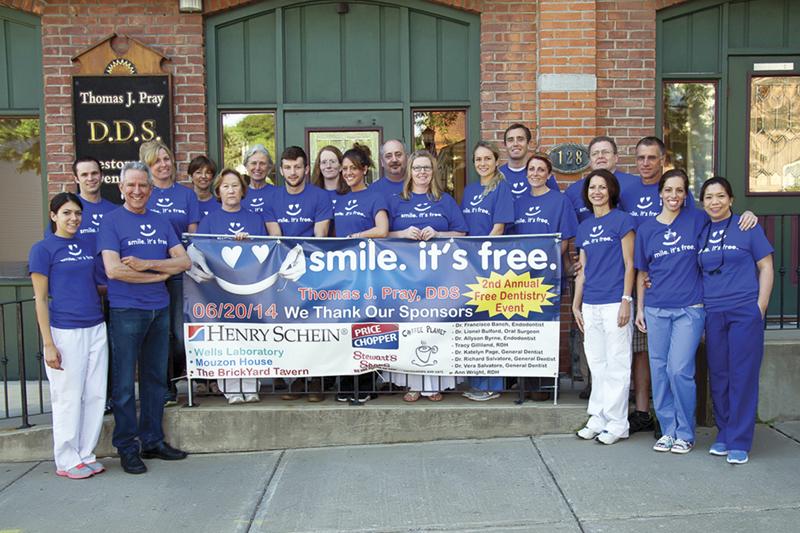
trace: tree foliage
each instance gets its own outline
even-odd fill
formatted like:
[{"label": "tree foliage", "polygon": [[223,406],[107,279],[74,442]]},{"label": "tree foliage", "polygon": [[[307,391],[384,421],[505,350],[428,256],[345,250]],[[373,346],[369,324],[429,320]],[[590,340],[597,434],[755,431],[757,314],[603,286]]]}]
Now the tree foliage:
[{"label": "tree foliage", "polygon": [[39,118],[29,119],[8,118],[0,120],[0,161],[9,162],[18,162],[19,164],[16,169],[17,173],[35,172],[37,176],[41,174],[41,161],[39,127]]}]

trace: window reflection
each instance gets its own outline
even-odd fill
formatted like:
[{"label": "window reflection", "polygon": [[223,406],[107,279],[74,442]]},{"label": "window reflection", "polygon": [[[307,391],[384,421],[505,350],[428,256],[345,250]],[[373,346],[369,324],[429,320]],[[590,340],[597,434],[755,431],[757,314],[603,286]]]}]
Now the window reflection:
[{"label": "window reflection", "polygon": [[715,175],[716,113],[716,84],[708,82],[688,83],[664,83],[664,107],[663,138],[667,151],[666,168],[680,168],[686,170],[690,180],[690,186],[696,199],[703,182]]},{"label": "window reflection", "polygon": [[466,110],[415,110],[413,114],[414,126],[414,141],[413,150],[426,149],[432,153],[437,159],[446,191],[452,195],[460,203],[463,190],[467,182],[468,162],[466,143]]},{"label": "window reflection", "polygon": [[[223,152],[221,168],[232,167],[244,174],[248,172],[243,163],[243,156],[252,145],[263,144],[271,154],[273,161],[276,161],[275,146],[275,114],[271,112],[222,112],[221,116]],[[268,179],[271,183],[275,183],[275,170],[273,166],[268,175]]]},{"label": "window reflection", "polygon": [[[373,162],[378,165],[382,129],[349,129],[347,130],[307,130],[308,142],[309,169],[313,169],[320,150],[327,145],[335,146],[343,153],[352,148],[356,142],[369,148]],[[369,183],[378,179],[378,170],[376,167],[375,172],[371,173]]]},{"label": "window reflection", "polygon": [[748,193],[800,193],[800,93],[800,76],[762,76],[751,78],[749,120],[749,162]]}]

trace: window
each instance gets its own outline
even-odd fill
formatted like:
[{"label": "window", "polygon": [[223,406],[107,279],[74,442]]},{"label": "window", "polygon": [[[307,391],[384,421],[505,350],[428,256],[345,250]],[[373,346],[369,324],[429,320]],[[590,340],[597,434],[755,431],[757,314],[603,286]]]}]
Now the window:
[{"label": "window", "polygon": [[437,160],[445,190],[449,193],[460,203],[463,190],[467,182],[469,157],[467,155],[467,137],[466,133],[467,115],[466,110],[461,109],[453,110],[413,110],[413,126],[414,132],[413,151],[420,149],[427,149]]},{"label": "window", "polygon": [[371,158],[376,166],[372,174],[372,182],[379,178],[379,152],[382,136],[382,128],[369,128],[365,129],[340,129],[306,130],[309,150],[308,156],[310,160],[308,168],[313,169],[318,155],[321,149],[326,146],[335,146],[344,154],[347,150],[351,149],[356,142],[369,148],[371,153]]},{"label": "window", "polygon": [[[256,144],[264,145],[274,160],[280,155],[275,153],[275,112],[260,112],[234,111],[234,112],[221,112],[222,136],[222,160],[220,168],[229,167],[234,168],[244,174],[248,173],[243,163],[243,157],[249,148]],[[275,166],[268,172],[271,183],[275,183]]]},{"label": "window", "polygon": [[716,82],[665,82],[664,87],[664,106],[663,137],[667,152],[667,160],[664,169],[679,168],[686,170],[692,191],[696,199],[704,181],[714,176],[715,172],[716,120]]}]

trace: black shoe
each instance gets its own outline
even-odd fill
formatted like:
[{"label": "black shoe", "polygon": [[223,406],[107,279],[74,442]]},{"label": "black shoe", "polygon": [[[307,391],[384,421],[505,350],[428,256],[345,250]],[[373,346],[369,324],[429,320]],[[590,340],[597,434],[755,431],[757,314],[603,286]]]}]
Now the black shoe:
[{"label": "black shoe", "polygon": [[591,392],[591,384],[589,384],[580,392],[579,397],[582,400],[587,400],[590,398]]},{"label": "black shoe", "polygon": [[651,431],[655,430],[655,420],[651,417],[649,412],[639,411],[635,411],[628,417],[630,426],[629,433],[632,434],[641,431]]},{"label": "black shoe", "polygon": [[154,448],[147,450],[142,450],[141,455],[142,458],[147,459],[155,458],[165,460],[181,460],[186,458],[187,453],[172,447],[163,441]]},{"label": "black shoe", "polygon": [[655,423],[654,437],[656,440],[660,439],[663,435],[659,420],[656,420]]},{"label": "black shoe", "polygon": [[164,407],[169,407],[174,406],[178,404],[177,398],[177,394],[169,391],[165,394],[165,402]]},{"label": "black shoe", "polygon": [[146,472],[147,468],[141,459],[138,452],[133,452],[122,455],[120,459],[121,466],[126,473],[133,474],[141,474]]}]

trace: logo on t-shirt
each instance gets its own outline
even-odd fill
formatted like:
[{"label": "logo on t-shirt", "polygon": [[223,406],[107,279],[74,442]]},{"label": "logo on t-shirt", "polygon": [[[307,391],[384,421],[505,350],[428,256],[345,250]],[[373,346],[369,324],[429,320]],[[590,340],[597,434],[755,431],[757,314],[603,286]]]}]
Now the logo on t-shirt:
[{"label": "logo on t-shirt", "polygon": [[287,209],[286,212],[289,216],[297,216],[302,212],[302,208],[301,208],[299,203],[295,204],[289,204]]},{"label": "logo on t-shirt", "polygon": [[82,251],[77,244],[71,244],[69,245],[68,246],[68,253],[73,256],[77,256],[81,254],[83,252]]},{"label": "logo on t-shirt", "polygon": [[589,235],[590,237],[595,238],[599,237],[603,232],[602,225],[597,225],[599,226],[593,226],[592,231]]},{"label": "logo on t-shirt", "polygon": [[172,206],[173,202],[168,198],[159,198],[157,201],[157,206],[161,208],[167,208]]},{"label": "logo on t-shirt", "polygon": [[103,216],[104,215],[100,213],[96,213],[92,215],[92,218],[91,223],[94,225],[99,226]]},{"label": "logo on t-shirt", "polygon": [[647,196],[648,197],[640,197],[640,201],[638,205],[636,206],[640,209],[647,209],[654,204],[651,200],[651,197]]},{"label": "logo on t-shirt", "polygon": [[666,246],[671,246],[676,244],[680,241],[681,237],[674,231],[667,229],[663,236],[665,240],[662,244]]},{"label": "logo on t-shirt", "polygon": [[244,229],[242,224],[237,222],[232,222],[230,223],[229,232],[235,234],[243,231]]},{"label": "logo on t-shirt", "polygon": [[512,193],[517,196],[522,194],[527,191],[528,187],[526,183],[522,182],[516,182],[511,184],[512,188]]},{"label": "logo on t-shirt", "polygon": [[709,239],[709,243],[713,244],[717,244],[721,242],[723,234],[724,234],[724,230],[716,230],[711,233],[711,237]]},{"label": "logo on t-shirt", "polygon": [[534,206],[529,208],[525,215],[531,217],[529,216],[534,216],[538,215],[541,211],[541,207],[539,206]]},{"label": "logo on t-shirt", "polygon": [[149,237],[153,236],[156,232],[156,230],[151,228],[153,227],[149,224],[141,224],[140,227],[142,231],[140,233],[142,236]]},{"label": "logo on t-shirt", "polygon": [[348,205],[345,208],[346,211],[350,211],[356,208],[357,208],[358,204],[357,203],[357,199],[352,199],[348,201]]},{"label": "logo on t-shirt", "polygon": [[484,197],[482,194],[476,194],[474,197],[472,202],[470,202],[470,205],[475,206],[479,205],[482,201]]},{"label": "logo on t-shirt", "polygon": [[414,207],[415,211],[422,212],[426,211],[431,208],[431,207],[428,202],[423,202],[425,203],[419,204],[420,205]]},{"label": "logo on t-shirt", "polygon": [[250,205],[251,209],[257,209],[263,207],[264,203],[264,199],[263,198],[259,198],[253,200]]}]

